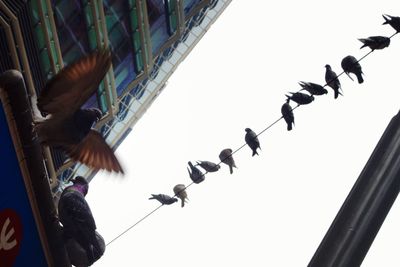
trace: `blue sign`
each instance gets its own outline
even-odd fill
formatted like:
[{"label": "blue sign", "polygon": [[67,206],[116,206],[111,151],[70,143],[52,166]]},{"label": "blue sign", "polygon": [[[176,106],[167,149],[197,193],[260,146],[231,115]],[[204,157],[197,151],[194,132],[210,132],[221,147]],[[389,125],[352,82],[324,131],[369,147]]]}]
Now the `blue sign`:
[{"label": "blue sign", "polygon": [[0,202],[0,267],[24,267],[31,266],[38,267],[47,266],[47,264],[37,229],[21,172],[4,111],[3,106],[0,104]]}]

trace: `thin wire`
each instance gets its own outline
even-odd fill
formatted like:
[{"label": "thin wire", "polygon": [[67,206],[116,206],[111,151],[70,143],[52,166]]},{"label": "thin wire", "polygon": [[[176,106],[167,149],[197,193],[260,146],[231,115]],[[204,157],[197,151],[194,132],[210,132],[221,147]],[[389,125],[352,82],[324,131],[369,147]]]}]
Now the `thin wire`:
[{"label": "thin wire", "polygon": [[[134,227],[154,213],[163,206],[165,205],[163,204],[162,204],[156,208],[149,213],[147,214],[131,226],[129,227],[105,245],[107,246],[119,238]],[[255,136],[257,137],[262,134],[266,131],[268,130],[277,123],[284,117],[282,116],[270,124]],[[226,159],[230,157],[236,153],[247,145],[247,143],[245,143],[235,150],[229,155],[223,159],[217,164],[215,165],[220,165]],[[195,183],[193,180],[189,185],[184,187],[183,189],[176,193],[173,197],[177,196]],[[376,50],[371,50],[359,59],[354,64],[358,63]],[[346,72],[342,70],[342,72],[323,86],[324,87],[328,86],[328,84],[338,78]],[[206,175],[210,171],[206,171],[197,179],[200,179]],[[298,105],[291,109],[291,111],[295,110],[296,109],[301,105],[299,103]],[[395,33],[389,37],[390,39],[398,33],[397,31],[396,33]]]}]

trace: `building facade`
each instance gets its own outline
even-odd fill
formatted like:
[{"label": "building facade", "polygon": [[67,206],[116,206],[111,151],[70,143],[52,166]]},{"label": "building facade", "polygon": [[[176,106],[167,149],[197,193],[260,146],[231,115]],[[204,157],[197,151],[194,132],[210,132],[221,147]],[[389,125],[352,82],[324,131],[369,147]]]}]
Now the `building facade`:
[{"label": "building facade", "polygon": [[[112,66],[96,92],[83,107],[97,107],[103,112],[103,119],[95,126],[103,135],[114,150],[131,131],[133,126],[149,107],[165,86],[169,77],[190,52],[211,25],[229,4],[232,0],[52,0],[0,0],[0,73],[10,69],[16,69],[22,72],[34,111],[36,103],[36,96],[52,76],[65,66],[99,47],[108,46],[113,53]],[[43,156],[54,194],[58,191],[60,183],[78,174],[90,179],[96,174],[84,165],[73,163],[60,151],[54,148],[44,148]]]}]

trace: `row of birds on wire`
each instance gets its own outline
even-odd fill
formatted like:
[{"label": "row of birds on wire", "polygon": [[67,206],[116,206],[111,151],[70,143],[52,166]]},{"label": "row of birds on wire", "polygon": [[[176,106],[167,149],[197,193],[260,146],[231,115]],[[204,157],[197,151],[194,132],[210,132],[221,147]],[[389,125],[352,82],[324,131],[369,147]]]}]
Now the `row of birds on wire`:
[{"label": "row of birds on wire", "polygon": [[[35,128],[38,138],[42,145],[60,148],[70,157],[72,161],[79,162],[96,171],[102,169],[109,171],[123,174],[123,170],[116,156],[101,134],[92,127],[102,118],[102,113],[96,108],[82,108],[83,104],[94,94],[110,67],[112,55],[108,49],[101,49],[88,55],[65,67],[48,81],[39,94],[37,101],[37,106],[43,118],[35,119]],[[90,265],[103,254],[106,246],[103,239],[96,231],[96,224],[88,204],[85,199],[89,186],[85,178],[78,176],[71,180],[73,184],[65,188],[62,193],[58,204],[59,220],[63,227],[64,240],[74,241],[76,246],[80,246],[84,250],[85,264]],[[294,119],[293,110],[300,105],[305,105],[314,101],[314,96],[327,94],[326,86],[332,87],[335,99],[342,94],[338,76],[329,65],[326,65],[325,86],[310,82],[300,82],[301,90],[287,95],[287,101],[281,107],[282,116],[287,124],[287,130],[292,130]],[[188,162],[188,172],[192,182],[189,186],[203,182],[206,173],[219,171],[221,163],[229,165],[231,175],[236,165],[232,155],[244,146],[234,151],[229,148],[222,150],[219,155],[221,162],[217,164],[209,161]],[[187,186],[178,183],[173,189],[175,195],[171,197],[166,194],[154,194],[149,198],[158,200],[163,205],[169,205],[178,201],[176,197],[180,198],[182,208],[187,200]],[[347,56],[340,62],[344,72],[351,78],[350,73],[356,75],[358,82],[363,83],[363,72],[358,60],[352,56]],[[372,36],[367,38],[359,39],[363,44],[361,48],[368,47],[372,50],[382,49],[389,46],[391,37],[377,36]],[[252,150],[252,156],[257,155],[260,144],[257,133],[246,127],[245,142]],[[397,31],[392,36],[400,32],[400,17],[383,15],[385,20],[384,24],[388,24]],[[294,109],[290,105],[290,100],[298,104]],[[199,167],[205,169],[204,174]],[[107,244],[117,239],[120,235]]]},{"label": "row of birds on wire", "polygon": [[[300,81],[301,90],[297,92],[290,92],[290,95],[285,95],[287,98],[286,102],[282,105],[281,110],[282,118],[286,121],[288,131],[293,130],[294,120],[294,108],[290,105],[290,101],[296,102],[297,106],[310,104],[315,100],[314,96],[326,95],[329,91],[324,87],[329,86],[333,91],[335,100],[342,94],[342,90],[338,75],[333,71],[331,66],[328,63],[325,67],[325,85],[321,85],[316,83]],[[218,158],[222,161],[218,164],[208,161],[197,161],[196,165],[189,161],[188,173],[193,183],[197,184],[205,180],[205,175],[209,172],[217,172],[220,168],[220,163],[224,163],[229,166],[231,175],[233,173],[233,169],[236,165],[232,155],[232,149],[228,148],[221,151]],[[188,198],[186,190],[187,187],[183,184],[178,184],[173,188],[174,196],[170,196],[166,194],[154,194],[148,199],[156,199],[163,205],[170,205],[178,201],[177,196],[181,201],[182,208]],[[341,64],[344,73],[353,81],[355,80],[349,75],[354,73],[359,84],[364,83],[362,67],[358,60],[353,55],[348,55],[342,59]],[[369,36],[371,37],[358,39],[362,44],[360,49],[367,47],[371,49],[370,53],[375,50],[380,50],[390,46],[391,37],[381,36]],[[252,156],[258,155],[257,149],[261,146],[257,134],[249,128],[246,128],[245,141],[252,151]],[[394,35],[400,32],[400,17],[396,17],[388,15],[382,15],[385,20],[384,24],[388,24],[393,27],[396,31]],[[197,165],[206,171],[204,175]],[[305,91],[309,93],[301,92]]]}]

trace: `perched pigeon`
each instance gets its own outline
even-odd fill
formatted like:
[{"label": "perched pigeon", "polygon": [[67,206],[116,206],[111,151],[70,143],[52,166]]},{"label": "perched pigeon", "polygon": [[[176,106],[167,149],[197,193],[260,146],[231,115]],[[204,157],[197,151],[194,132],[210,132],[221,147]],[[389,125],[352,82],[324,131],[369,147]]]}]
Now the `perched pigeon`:
[{"label": "perched pigeon", "polygon": [[382,24],[389,24],[392,28],[396,30],[396,33],[399,33],[400,31],[400,17],[392,16],[388,15],[384,14],[386,15],[382,15],[385,20],[386,21]]},{"label": "perched pigeon", "polygon": [[161,204],[166,205],[170,205],[178,201],[179,200],[174,197],[171,197],[167,195],[163,194],[152,194],[152,197],[149,198],[149,200],[154,199],[158,200]]},{"label": "perched pigeon", "polygon": [[89,263],[90,266],[98,257],[102,255],[104,251],[96,236],[96,224],[89,206],[85,199],[89,186],[85,178],[78,176],[72,180],[73,184],[64,189],[60,197],[58,205],[59,220],[63,226],[63,231],[64,241],[72,238],[76,240],[79,244],[86,252]]},{"label": "perched pigeon", "polygon": [[256,154],[258,155],[257,149],[259,148],[261,149],[259,140],[256,133],[249,128],[246,128],[245,131],[246,131],[245,140],[247,144],[251,149],[253,153],[252,152],[252,156],[256,155]]},{"label": "perched pigeon", "polygon": [[304,90],[308,91],[311,95],[320,95],[327,94],[328,92],[324,87],[318,84],[310,82],[300,82],[299,85],[303,88],[300,90]]},{"label": "perched pigeon", "polygon": [[329,64],[326,65],[325,66],[326,70],[325,75],[325,80],[328,86],[332,88],[334,91],[334,97],[336,100],[338,96],[343,94],[340,93],[341,85],[336,73],[334,72]]},{"label": "perched pigeon", "polygon": [[92,128],[93,124],[101,118],[101,114],[100,110],[94,108],[90,109],[81,109],[81,107],[96,91],[101,81],[104,77],[111,64],[111,53],[107,50],[101,50],[84,57],[64,68],[49,81],[41,91],[37,101],[37,105],[41,113],[45,115],[50,114],[50,118],[36,123],[35,128],[42,144],[61,148],[72,160],[81,162],[94,170],[105,169],[109,171],[123,172],[122,168],[113,151],[108,145],[100,133]]},{"label": "perched pigeon", "polygon": [[220,165],[217,164],[209,161],[197,161],[197,164],[201,167],[208,172],[216,172],[220,169]]},{"label": "perched pigeon", "polygon": [[292,108],[288,102],[290,101],[287,101],[282,105],[281,110],[282,115],[287,124],[287,130],[290,131],[292,130],[292,123],[294,126],[294,116]]},{"label": "perched pigeon", "polygon": [[188,172],[190,177],[194,183],[198,184],[205,180],[205,176],[206,175],[202,174],[201,170],[196,167],[189,161],[188,164],[190,168],[187,168]]},{"label": "perched pigeon", "polygon": [[186,189],[185,185],[181,184],[177,184],[173,189],[174,193],[177,197],[181,199],[181,207],[184,207],[186,200],[188,200],[187,193],[185,189]]},{"label": "perched pigeon", "polygon": [[219,155],[219,159],[222,160],[220,161],[228,165],[230,169],[230,172],[232,175],[233,171],[233,167],[237,168],[237,165],[236,167],[235,162],[231,154],[232,154],[232,149],[228,148],[222,150]]},{"label": "perched pigeon", "polygon": [[361,49],[365,47],[369,47],[372,50],[378,49],[383,49],[389,46],[390,44],[390,38],[383,36],[373,36],[366,38],[362,38],[358,39],[359,41],[363,43],[363,44],[361,47]]},{"label": "perched pigeon", "polygon": [[314,99],[315,98],[311,95],[306,94],[298,92],[292,93],[294,92],[289,92],[292,94],[291,96],[287,95],[286,96],[288,99],[293,101],[300,105],[303,105],[311,103]]},{"label": "perched pigeon", "polygon": [[344,71],[348,76],[351,80],[353,80],[349,74],[350,73],[352,73],[356,75],[359,83],[361,84],[364,81],[362,75],[363,74],[361,66],[356,58],[350,55],[342,59],[341,65]]}]

